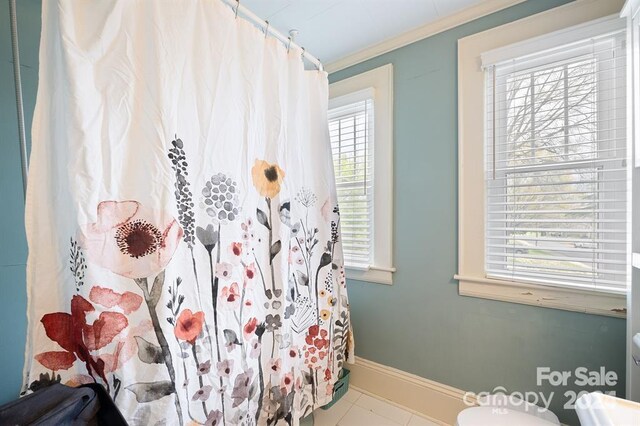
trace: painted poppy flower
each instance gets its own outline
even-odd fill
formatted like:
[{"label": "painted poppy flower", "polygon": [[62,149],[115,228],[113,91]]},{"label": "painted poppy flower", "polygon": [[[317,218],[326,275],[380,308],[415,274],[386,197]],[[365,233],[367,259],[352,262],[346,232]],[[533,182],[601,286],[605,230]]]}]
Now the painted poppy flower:
[{"label": "painted poppy flower", "polygon": [[[250,388],[253,372],[252,368],[247,371],[242,373],[236,376],[233,389],[231,395],[233,402],[232,409],[238,406],[248,399],[250,395]],[[234,423],[235,424],[241,424],[239,423]]]},{"label": "painted poppy flower", "polygon": [[46,352],[35,355],[35,359],[50,370],[52,366],[62,369],[70,368],[76,358],[85,363],[89,375],[98,374],[106,383],[105,370],[105,362],[101,358],[92,356],[90,352],[103,348],[112,342],[117,335],[128,326],[128,320],[123,314],[115,312],[102,312],[91,324],[87,324],[87,313],[96,311],[94,306],[81,296],[77,295],[71,299],[71,313],[57,312],[43,315],[41,319],[46,335],[70,355],[63,355],[61,351]]},{"label": "painted poppy flower", "polygon": [[309,327],[307,334],[306,340],[307,344],[312,344],[313,338],[314,337],[318,335],[320,329],[318,325],[313,325]]},{"label": "painted poppy flower", "polygon": [[281,371],[281,367],[282,361],[280,358],[273,358],[269,360],[268,365],[268,369],[273,373],[277,374]]},{"label": "painted poppy flower", "polygon": [[320,313],[320,318],[325,321],[329,319],[331,315],[330,311],[325,309],[322,309]]},{"label": "painted poppy flower", "polygon": [[283,376],[283,377],[281,381],[281,388],[282,388],[286,389],[287,393],[290,392],[294,382],[292,373],[288,373]]},{"label": "painted poppy flower", "polygon": [[205,422],[205,426],[217,426],[221,424],[222,424],[222,418],[223,416],[221,411],[220,410],[216,410],[214,411],[210,411],[207,417]]},{"label": "painted poppy flower", "polygon": [[50,370],[54,371],[65,370],[71,368],[77,357],[72,353],[65,351],[51,351],[49,352],[45,352],[35,355],[35,359],[41,364]]},{"label": "painted poppy flower", "polygon": [[216,268],[215,275],[220,279],[226,280],[230,279],[233,271],[233,267],[230,263],[223,262],[221,263],[216,264]]},{"label": "painted poppy flower", "polygon": [[199,376],[208,374],[210,370],[211,362],[212,361],[208,360],[204,362],[199,364],[197,374]]},{"label": "painted poppy flower", "polygon": [[243,329],[244,335],[247,340],[253,332],[254,333],[257,327],[257,318],[254,317],[249,320],[245,325]]},{"label": "painted poppy flower", "polygon": [[206,385],[202,387],[197,391],[196,391],[192,397],[192,401],[205,401],[209,398],[212,388],[212,386],[208,385]]},{"label": "painted poppy flower", "polygon": [[221,289],[220,298],[221,301],[226,303],[228,307],[234,308],[238,306],[241,298],[239,291],[239,286],[237,282],[235,282],[229,286],[226,286]]},{"label": "painted poppy flower", "polygon": [[290,358],[298,358],[299,356],[299,350],[297,346],[292,346],[291,348],[290,346],[288,353]]},{"label": "painted poppy flower", "polygon": [[239,257],[242,255],[242,250],[243,246],[242,243],[236,242],[232,242],[229,247],[229,252],[232,258]]},{"label": "painted poppy flower", "polygon": [[91,301],[105,307],[112,308],[116,306],[122,309],[125,314],[128,315],[132,312],[137,310],[141,305],[142,301],[142,297],[134,293],[127,291],[121,294],[109,289],[98,286],[94,286],[90,291],[89,298]]},{"label": "painted poppy flower", "polygon": [[246,279],[252,280],[255,276],[255,263],[251,263],[245,267],[245,276],[248,278]]},{"label": "painted poppy flower", "polygon": [[318,338],[319,339],[315,339],[314,344],[315,347],[319,349],[327,348],[329,347],[329,343],[328,339]]},{"label": "painted poppy flower", "polygon": [[223,377],[227,377],[232,373],[234,361],[232,359],[228,359],[217,363],[217,371],[219,376]]},{"label": "painted poppy flower", "polygon": [[324,372],[324,380],[327,381],[331,380],[332,376],[331,370],[328,368],[326,368]]},{"label": "painted poppy flower", "polygon": [[79,240],[90,261],[117,274],[130,278],[145,278],[156,274],[163,270],[170,261],[184,233],[176,219],[166,212],[148,209],[136,201],[102,201],[97,208],[97,221],[83,226],[80,231]]},{"label": "painted poppy flower", "polygon": [[200,311],[195,313],[188,309],[184,309],[180,314],[177,319],[176,325],[174,331],[177,338],[188,342],[194,344],[196,339],[202,330],[204,322],[204,312]]},{"label": "painted poppy flower", "polygon": [[271,164],[263,160],[256,160],[252,169],[252,174],[253,184],[261,195],[271,199],[278,195],[280,191],[282,182],[285,175],[284,171],[276,164]]}]

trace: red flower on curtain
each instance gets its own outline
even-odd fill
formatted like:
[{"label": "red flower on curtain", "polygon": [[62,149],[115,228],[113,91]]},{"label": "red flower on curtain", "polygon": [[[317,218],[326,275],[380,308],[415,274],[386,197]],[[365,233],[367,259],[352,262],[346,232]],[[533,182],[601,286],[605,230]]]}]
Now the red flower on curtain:
[{"label": "red flower on curtain", "polygon": [[126,315],[127,315],[136,310],[140,307],[143,300],[142,297],[134,293],[127,291],[121,294],[109,289],[98,286],[94,286],[91,290],[88,298],[93,302],[109,308],[116,306],[120,307]]},{"label": "red flower on curtain", "polygon": [[252,318],[244,325],[243,332],[246,340],[250,337],[252,333],[254,333],[257,328],[257,318]]},{"label": "red flower on curtain", "polygon": [[128,326],[128,320],[123,314],[116,312],[102,312],[93,323],[88,324],[86,319],[87,313],[95,311],[94,306],[81,296],[77,295],[71,299],[71,313],[58,312],[45,314],[41,319],[47,336],[65,350],[45,352],[35,355],[35,359],[44,366],[52,370],[69,369],[77,359],[85,363],[88,372],[91,376],[95,373],[107,383],[104,361],[98,357],[94,357],[91,352],[103,348],[112,342],[117,335]]},{"label": "red flower on curtain", "polygon": [[241,299],[241,296],[238,283],[234,281],[230,286],[226,286],[222,288],[220,296],[220,300],[229,308],[234,308],[234,309],[238,307]]},{"label": "red flower on curtain", "polygon": [[204,322],[204,312],[201,311],[194,313],[189,309],[184,309],[177,319],[177,322],[175,328],[175,334],[178,339],[184,340],[194,345],[196,339],[202,330]]},{"label": "red flower on curtain", "polygon": [[72,353],[64,351],[50,351],[38,354],[34,357],[37,361],[47,368],[53,371],[66,370],[71,368],[77,357]]},{"label": "red flower on curtain", "polygon": [[232,242],[229,247],[229,252],[233,261],[239,261],[243,251],[243,247],[242,243],[238,242]]},{"label": "red flower on curtain", "polygon": [[321,328],[317,325],[312,325],[308,330],[305,339],[306,344],[303,349],[305,359],[304,361],[307,366],[311,368],[321,368],[318,364],[320,360],[323,360],[327,355],[330,344],[327,330]]}]

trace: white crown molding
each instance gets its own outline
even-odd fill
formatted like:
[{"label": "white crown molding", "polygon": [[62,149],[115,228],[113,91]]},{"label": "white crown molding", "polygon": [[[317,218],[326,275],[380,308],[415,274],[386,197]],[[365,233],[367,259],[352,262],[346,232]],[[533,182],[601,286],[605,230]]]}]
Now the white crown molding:
[{"label": "white crown molding", "polygon": [[482,17],[512,6],[523,2],[526,0],[486,0],[473,6],[471,6],[453,14],[416,28],[400,35],[371,46],[360,51],[330,63],[325,66],[325,70],[329,73],[335,72],[410,44]]}]

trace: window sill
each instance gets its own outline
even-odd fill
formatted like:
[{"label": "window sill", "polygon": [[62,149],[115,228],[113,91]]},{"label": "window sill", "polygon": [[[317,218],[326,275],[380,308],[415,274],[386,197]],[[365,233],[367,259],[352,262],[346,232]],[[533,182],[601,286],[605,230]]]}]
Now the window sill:
[{"label": "window sill", "polygon": [[544,307],[620,318],[626,318],[626,296],[585,290],[576,290],[525,283],[514,282],[483,278],[455,275],[454,279],[459,280],[459,294],[461,295]]},{"label": "window sill", "polygon": [[345,271],[347,279],[380,284],[389,285],[393,285],[393,272],[395,272],[395,268],[382,269],[378,269],[374,267],[368,268],[369,269],[345,266]]}]

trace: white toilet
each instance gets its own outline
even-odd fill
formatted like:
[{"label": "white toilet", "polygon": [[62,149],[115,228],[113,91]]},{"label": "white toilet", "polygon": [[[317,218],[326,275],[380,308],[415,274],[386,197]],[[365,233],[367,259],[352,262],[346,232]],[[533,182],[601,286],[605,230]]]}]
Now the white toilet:
[{"label": "white toilet", "polygon": [[479,406],[466,409],[460,412],[457,418],[456,426],[511,426],[515,425],[522,426],[545,426],[560,425],[557,416],[550,411],[525,401],[502,394],[497,394],[484,397],[478,399]]},{"label": "white toilet", "polygon": [[582,426],[604,426],[627,425],[635,425],[640,424],[640,403],[635,402],[615,397],[597,392],[582,395],[576,402],[576,411]]}]

